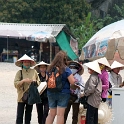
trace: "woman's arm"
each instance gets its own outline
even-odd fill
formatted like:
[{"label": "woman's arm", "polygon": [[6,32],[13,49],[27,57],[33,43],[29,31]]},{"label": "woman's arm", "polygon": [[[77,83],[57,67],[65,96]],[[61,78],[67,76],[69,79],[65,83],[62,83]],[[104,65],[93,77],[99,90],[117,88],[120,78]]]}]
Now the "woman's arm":
[{"label": "woman's arm", "polygon": [[105,73],[104,74],[102,78],[103,83],[102,84],[102,89],[105,90],[109,89],[109,76],[107,72]]},{"label": "woman's arm", "polygon": [[24,83],[22,78],[21,80],[21,71],[18,71],[16,74],[14,81],[14,84],[15,88],[20,88],[23,84]]},{"label": "woman's arm", "polygon": [[68,80],[70,84],[75,84],[76,81],[72,73],[69,77],[68,75]]}]

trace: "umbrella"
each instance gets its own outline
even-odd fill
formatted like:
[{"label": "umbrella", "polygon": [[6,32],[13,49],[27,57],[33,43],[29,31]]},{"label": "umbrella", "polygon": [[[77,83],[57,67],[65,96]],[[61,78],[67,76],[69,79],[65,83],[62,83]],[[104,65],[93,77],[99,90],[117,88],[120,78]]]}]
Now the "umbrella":
[{"label": "umbrella", "polygon": [[122,60],[124,59],[124,20],[119,20],[121,21],[118,21],[106,26],[100,30],[94,35],[91,38],[83,47],[82,50],[82,56],[81,54],[80,59],[93,59],[91,60],[98,58],[106,56],[108,60],[111,60],[118,59],[118,58]]},{"label": "umbrella", "polygon": [[[51,43],[57,42],[56,41],[55,37],[51,34],[51,33],[43,31],[38,31],[40,32],[36,32],[30,35],[26,38],[27,40],[32,41],[45,42],[49,41]],[[50,60],[51,58],[52,54],[51,56],[52,52],[52,48],[50,43]],[[41,50],[39,53],[40,54],[39,57],[40,62],[41,60]]]},{"label": "umbrella", "polygon": [[47,42],[49,39],[49,42],[55,42],[56,41],[54,36],[50,33],[49,32],[39,31],[40,32],[36,32],[28,36],[26,39],[30,41],[34,41],[43,42]]},{"label": "umbrella", "polygon": [[0,37],[7,38],[7,62],[8,60],[8,38],[14,38],[25,39],[26,36],[23,34],[17,31],[13,30],[0,30]]}]

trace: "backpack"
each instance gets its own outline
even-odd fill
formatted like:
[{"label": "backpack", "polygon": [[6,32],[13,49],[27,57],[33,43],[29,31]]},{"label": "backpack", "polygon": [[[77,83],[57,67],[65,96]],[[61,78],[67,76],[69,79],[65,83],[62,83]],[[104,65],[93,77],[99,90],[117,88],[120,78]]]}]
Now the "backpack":
[{"label": "backpack", "polygon": [[62,74],[59,74],[59,71],[55,66],[50,73],[48,75],[47,88],[48,91],[53,92],[60,92],[63,88],[62,78]]}]

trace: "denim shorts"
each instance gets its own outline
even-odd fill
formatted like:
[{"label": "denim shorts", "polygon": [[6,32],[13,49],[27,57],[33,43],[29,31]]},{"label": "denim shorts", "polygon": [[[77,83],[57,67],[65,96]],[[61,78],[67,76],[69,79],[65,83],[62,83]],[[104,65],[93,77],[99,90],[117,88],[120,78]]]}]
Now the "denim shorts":
[{"label": "denim shorts", "polygon": [[70,96],[70,94],[68,93],[54,93],[56,92],[48,94],[48,100],[50,109],[51,108],[61,107],[66,108],[67,107]]}]

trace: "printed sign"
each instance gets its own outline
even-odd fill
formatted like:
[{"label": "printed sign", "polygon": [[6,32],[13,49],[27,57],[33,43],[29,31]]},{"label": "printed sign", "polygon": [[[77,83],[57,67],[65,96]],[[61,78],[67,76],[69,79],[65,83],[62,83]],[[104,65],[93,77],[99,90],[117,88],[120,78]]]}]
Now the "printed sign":
[{"label": "printed sign", "polygon": [[108,39],[104,39],[104,40],[101,41],[103,42],[95,42],[95,43],[85,47],[83,49],[85,57],[86,58],[90,58],[97,57],[101,56],[100,57],[105,55],[106,52],[108,47]]}]

